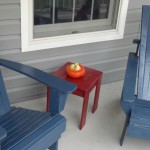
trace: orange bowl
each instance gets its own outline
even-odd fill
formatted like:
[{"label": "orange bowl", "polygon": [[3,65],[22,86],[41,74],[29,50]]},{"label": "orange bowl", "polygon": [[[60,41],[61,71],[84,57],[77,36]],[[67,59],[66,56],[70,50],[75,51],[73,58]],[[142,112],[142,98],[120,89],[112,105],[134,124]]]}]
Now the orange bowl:
[{"label": "orange bowl", "polygon": [[79,63],[80,69],[81,70],[72,70],[70,66],[72,65],[70,65],[66,67],[66,71],[67,75],[73,78],[77,78],[81,77],[85,75],[85,70],[84,66],[83,66],[80,64]]}]

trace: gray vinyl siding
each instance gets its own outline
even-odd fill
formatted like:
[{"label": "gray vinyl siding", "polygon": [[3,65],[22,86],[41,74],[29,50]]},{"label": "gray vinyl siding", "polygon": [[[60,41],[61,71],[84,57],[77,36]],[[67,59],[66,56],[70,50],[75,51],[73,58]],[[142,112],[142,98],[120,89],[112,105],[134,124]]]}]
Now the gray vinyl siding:
[{"label": "gray vinyl siding", "polygon": [[[20,9],[20,0],[0,0],[0,58],[12,60],[33,66],[43,70],[50,73],[54,71],[64,64],[66,61],[79,62],[86,66],[91,67],[95,69],[100,70],[104,72],[103,83],[107,83],[122,80],[124,76],[128,53],[136,50],[136,45],[132,45],[132,40],[138,37],[140,28],[141,10],[141,6],[144,4],[150,4],[150,0],[130,0],[127,17],[125,29],[125,34],[123,39],[89,44],[87,44],[57,48],[49,50],[49,49],[31,52],[21,53],[21,27],[20,22],[21,18]],[[1,69],[3,74],[6,86],[9,96],[10,100],[12,103],[20,101],[28,100],[41,97],[42,96],[46,96],[46,87],[29,78],[28,78],[13,71],[6,69],[2,67]]]}]

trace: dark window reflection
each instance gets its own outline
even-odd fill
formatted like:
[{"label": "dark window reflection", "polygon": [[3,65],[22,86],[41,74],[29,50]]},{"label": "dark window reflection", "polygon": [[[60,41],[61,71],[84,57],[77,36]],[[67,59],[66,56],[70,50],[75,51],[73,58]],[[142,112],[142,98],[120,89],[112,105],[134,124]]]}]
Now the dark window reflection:
[{"label": "dark window reflection", "polygon": [[90,20],[91,18],[91,14],[92,0],[76,0],[75,10],[76,14],[74,19],[75,21]]},{"label": "dark window reflection", "polygon": [[53,18],[52,14],[53,10],[53,0],[34,0],[34,25],[45,24],[51,24],[52,22],[52,18]]},{"label": "dark window reflection", "polygon": [[108,17],[109,5],[109,1],[111,0],[92,0],[94,1],[90,0],[76,0],[76,10],[75,8],[76,12],[75,19],[73,20],[77,21],[88,20],[99,19],[103,19]]},{"label": "dark window reflection", "polygon": [[56,17],[55,22],[56,23],[61,23],[68,22],[72,22],[73,7],[73,0],[57,0],[55,1],[56,5],[55,6],[56,10],[55,19]]},{"label": "dark window reflection", "polygon": [[93,18],[94,19],[103,19],[108,18],[109,8],[109,6],[110,0],[95,0],[94,3]]},{"label": "dark window reflection", "polygon": [[98,19],[103,19],[108,17],[109,5],[109,1],[111,0],[34,0],[34,25],[48,24],[61,23],[79,21],[91,20]]}]

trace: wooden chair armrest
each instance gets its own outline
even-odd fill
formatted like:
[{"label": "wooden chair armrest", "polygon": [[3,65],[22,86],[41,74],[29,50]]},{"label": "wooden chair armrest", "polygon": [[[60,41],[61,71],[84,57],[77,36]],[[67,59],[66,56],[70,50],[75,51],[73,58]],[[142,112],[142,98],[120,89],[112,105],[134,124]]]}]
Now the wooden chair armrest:
[{"label": "wooden chair armrest", "polygon": [[27,76],[40,82],[50,87],[51,90],[50,95],[50,110],[52,114],[56,114],[63,110],[65,105],[66,100],[69,93],[71,93],[76,89],[76,85],[72,83],[65,80],[59,78],[51,74],[47,73],[43,71],[30,66],[29,66],[19,63],[7,60],[1,59],[0,60],[0,65],[13,70]]},{"label": "wooden chair armrest", "polygon": [[0,60],[0,65],[13,70],[27,76],[40,82],[46,85],[51,87],[52,88],[56,89],[62,92],[71,93],[76,89],[76,85],[73,84],[69,82],[54,76],[41,70],[35,68],[30,66],[15,62],[7,60],[1,59]]},{"label": "wooden chair armrest", "polygon": [[137,71],[138,55],[137,57],[135,53],[129,53],[128,61],[126,70],[124,82],[123,87],[121,99],[121,104],[123,108],[126,113],[130,113],[129,112],[131,108],[131,106],[135,99],[135,93],[136,81]]}]

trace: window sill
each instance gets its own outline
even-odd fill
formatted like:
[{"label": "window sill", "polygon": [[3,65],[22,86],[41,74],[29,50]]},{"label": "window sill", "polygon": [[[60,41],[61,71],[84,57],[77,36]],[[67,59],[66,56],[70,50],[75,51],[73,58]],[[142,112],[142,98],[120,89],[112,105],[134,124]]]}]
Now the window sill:
[{"label": "window sill", "polygon": [[44,49],[56,48],[61,47],[77,45],[90,43],[106,41],[119,39],[123,38],[123,34],[121,34],[115,30],[111,30],[107,31],[102,31],[98,32],[77,34],[64,36],[60,36],[56,38],[56,37],[45,38],[41,38],[33,39],[30,41],[29,41],[27,45],[22,45],[22,52],[32,51]]}]

